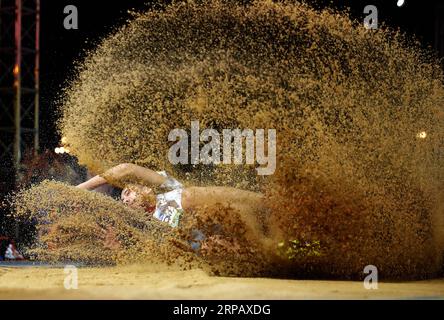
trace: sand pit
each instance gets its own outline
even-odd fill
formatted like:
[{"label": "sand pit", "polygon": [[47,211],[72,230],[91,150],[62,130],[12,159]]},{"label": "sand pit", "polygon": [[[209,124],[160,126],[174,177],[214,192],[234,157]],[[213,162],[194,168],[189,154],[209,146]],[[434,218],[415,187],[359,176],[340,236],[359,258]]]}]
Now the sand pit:
[{"label": "sand pit", "polygon": [[79,279],[77,290],[64,290],[64,268],[30,267],[22,267],[18,268],[4,267],[0,269],[0,299],[7,299],[272,299],[414,299],[431,299],[444,298],[444,279],[409,282],[380,282],[378,290],[365,290],[362,282],[356,281],[286,280],[259,278],[210,277],[201,270],[178,271],[170,270],[159,271],[156,267],[145,265],[131,265],[133,266],[102,268],[80,268],[78,273]]}]

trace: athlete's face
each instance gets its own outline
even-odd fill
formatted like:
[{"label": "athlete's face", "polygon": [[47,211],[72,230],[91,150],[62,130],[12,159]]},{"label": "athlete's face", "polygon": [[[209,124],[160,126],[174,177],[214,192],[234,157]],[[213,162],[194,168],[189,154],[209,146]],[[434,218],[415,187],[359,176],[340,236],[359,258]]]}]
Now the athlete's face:
[{"label": "athlete's face", "polygon": [[121,197],[122,202],[130,206],[136,207],[140,207],[141,205],[141,201],[142,195],[147,195],[153,192],[151,188],[144,187],[132,186],[130,187],[126,187],[126,188],[122,190]]},{"label": "athlete's face", "polygon": [[124,190],[123,188],[121,195],[121,199],[125,204],[132,205],[134,204],[136,200],[138,195],[136,191],[132,190],[129,188],[125,188]]}]

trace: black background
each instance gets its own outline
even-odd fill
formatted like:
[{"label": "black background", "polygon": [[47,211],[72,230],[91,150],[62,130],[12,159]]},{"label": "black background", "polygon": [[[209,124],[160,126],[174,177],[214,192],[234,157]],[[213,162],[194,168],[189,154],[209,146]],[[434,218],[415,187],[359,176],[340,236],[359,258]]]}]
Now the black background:
[{"label": "black background", "polygon": [[[333,319],[385,319],[431,318],[442,313],[443,301],[426,301],[422,300],[410,301],[406,300],[390,301],[340,301],[336,300],[312,301],[306,300],[266,301],[262,300],[258,301],[224,300],[212,301],[208,300],[184,301],[177,300],[149,301],[94,301],[1,301],[0,306],[3,316],[9,319],[17,316],[49,320],[65,318],[72,319],[78,319],[91,318],[96,311],[100,319],[125,319],[134,318],[138,319],[187,320],[203,319],[236,320],[240,319],[263,320],[281,320],[286,319],[290,320]],[[271,315],[220,315],[213,313],[208,314],[203,318],[199,315],[173,315],[173,309],[181,304],[188,306],[203,306],[217,310],[217,306],[221,304],[233,304],[237,305],[248,304],[271,305]]]}]

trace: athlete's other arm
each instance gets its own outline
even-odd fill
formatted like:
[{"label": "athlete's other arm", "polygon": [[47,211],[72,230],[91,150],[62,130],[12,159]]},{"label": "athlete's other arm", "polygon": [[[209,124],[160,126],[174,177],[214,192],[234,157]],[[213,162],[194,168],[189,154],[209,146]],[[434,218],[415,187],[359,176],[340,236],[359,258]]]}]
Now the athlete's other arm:
[{"label": "athlete's other arm", "polygon": [[118,181],[128,177],[131,177],[151,186],[164,184],[163,183],[168,179],[163,176],[152,170],[133,164],[128,163],[124,163],[116,166],[106,171],[102,174],[96,176],[76,186],[79,188],[88,190],[92,190],[100,186],[113,181]]}]

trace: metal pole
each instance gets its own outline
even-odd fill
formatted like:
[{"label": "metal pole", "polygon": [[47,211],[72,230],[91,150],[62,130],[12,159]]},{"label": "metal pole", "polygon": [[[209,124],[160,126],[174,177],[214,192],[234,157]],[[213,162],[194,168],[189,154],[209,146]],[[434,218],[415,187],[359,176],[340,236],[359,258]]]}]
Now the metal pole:
[{"label": "metal pole", "polygon": [[35,30],[36,28],[35,43],[35,70],[34,74],[35,86],[35,92],[34,113],[34,153],[37,154],[39,150],[39,91],[40,85],[39,81],[40,67],[40,0],[36,0],[36,25]]},{"label": "metal pole", "polygon": [[14,146],[14,165],[16,173],[18,173],[21,157],[21,66],[22,50],[21,45],[22,13],[22,0],[16,0],[15,9],[16,18],[15,21],[15,48],[16,52],[15,54],[14,77],[14,125],[15,129]]},{"label": "metal pole", "polygon": [[[15,184],[17,184],[17,176],[19,172],[21,157],[21,71],[22,49],[22,0],[16,0],[15,9],[15,16],[16,14],[15,23],[15,63],[13,72],[14,74],[14,123],[15,130],[14,145],[14,154]],[[15,235],[15,239],[19,239],[20,232],[18,223],[15,221],[14,227]]]}]

